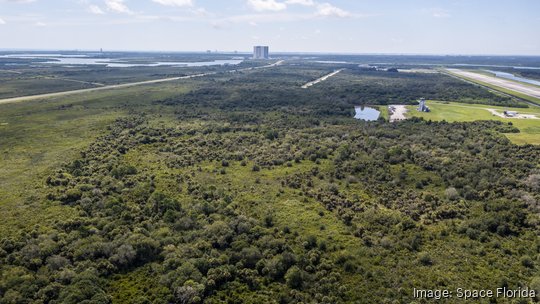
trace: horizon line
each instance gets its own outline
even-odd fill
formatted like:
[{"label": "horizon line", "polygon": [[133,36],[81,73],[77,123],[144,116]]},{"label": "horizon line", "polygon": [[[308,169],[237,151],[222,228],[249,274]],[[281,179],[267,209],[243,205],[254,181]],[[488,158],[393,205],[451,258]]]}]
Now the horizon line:
[{"label": "horizon line", "polygon": [[[254,53],[251,51],[240,51],[232,50],[223,51],[215,50],[174,50],[140,50],[114,49],[101,51],[100,49],[73,49],[21,48],[0,48],[0,52],[40,52],[58,52],[101,53],[164,53],[207,54],[228,54],[226,55],[243,54],[245,55]],[[477,57],[485,56],[508,57],[540,57],[540,54],[492,54],[470,53],[395,53],[373,52],[369,53],[355,52],[336,52],[314,51],[285,51],[280,50],[276,51],[271,51],[271,53],[276,54],[311,55],[333,55],[352,56],[356,55],[373,56],[436,56]]]}]

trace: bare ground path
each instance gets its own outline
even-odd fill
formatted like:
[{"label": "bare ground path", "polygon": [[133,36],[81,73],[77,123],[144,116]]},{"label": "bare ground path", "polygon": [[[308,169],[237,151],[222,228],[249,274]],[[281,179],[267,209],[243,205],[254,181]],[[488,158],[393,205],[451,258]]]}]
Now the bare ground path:
[{"label": "bare ground path", "polygon": [[329,78],[334,76],[343,71],[345,69],[340,69],[324,76],[316,80],[310,82],[302,86],[303,89],[306,89],[312,86],[328,79]]}]

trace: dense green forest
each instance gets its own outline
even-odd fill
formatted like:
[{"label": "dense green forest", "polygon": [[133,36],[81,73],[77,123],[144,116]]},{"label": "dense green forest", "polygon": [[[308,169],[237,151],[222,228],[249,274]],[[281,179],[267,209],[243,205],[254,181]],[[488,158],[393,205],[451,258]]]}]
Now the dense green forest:
[{"label": "dense green forest", "polygon": [[307,107],[316,112],[311,114],[335,114],[348,115],[355,105],[417,104],[417,100],[423,97],[434,100],[449,100],[470,103],[520,107],[526,106],[506,96],[498,95],[479,87],[442,74],[402,73],[390,72],[361,68],[348,68],[343,72],[333,77],[331,81],[323,82],[307,90],[300,87],[304,84],[335,70],[331,66],[320,64],[316,65],[291,66],[287,65],[242,77],[222,75],[200,83],[196,89],[187,94],[159,101],[164,104],[184,104],[210,106],[224,110],[248,108],[254,107],[268,109],[290,106],[292,111],[298,111],[299,107]]},{"label": "dense green forest", "polygon": [[[48,206],[62,206],[73,211],[73,216],[60,217],[22,229],[0,239],[0,303],[413,303],[413,288],[452,289],[463,287],[484,289],[530,287],[540,289],[539,254],[540,146],[512,144],[502,133],[519,132],[511,123],[481,121],[466,123],[434,122],[416,118],[394,124],[382,120],[367,122],[352,120],[353,106],[360,103],[377,104],[412,102],[420,97],[500,104],[514,101],[443,75],[404,75],[397,73],[351,69],[309,90],[301,89],[301,85],[332,71],[324,65],[283,66],[261,71],[221,74],[194,81],[187,92],[154,98],[133,95],[134,102],[124,101],[108,106],[102,111],[123,111],[97,139],[59,167],[50,169],[38,196],[30,198]],[[67,102],[45,111],[67,111],[84,105]]]}]

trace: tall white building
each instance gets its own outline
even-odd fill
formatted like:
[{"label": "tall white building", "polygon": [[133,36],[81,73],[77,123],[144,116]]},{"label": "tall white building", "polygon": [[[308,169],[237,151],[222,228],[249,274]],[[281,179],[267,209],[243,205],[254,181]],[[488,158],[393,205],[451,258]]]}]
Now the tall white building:
[{"label": "tall white building", "polygon": [[269,59],[269,47],[267,46],[254,46],[253,57],[253,59]]}]

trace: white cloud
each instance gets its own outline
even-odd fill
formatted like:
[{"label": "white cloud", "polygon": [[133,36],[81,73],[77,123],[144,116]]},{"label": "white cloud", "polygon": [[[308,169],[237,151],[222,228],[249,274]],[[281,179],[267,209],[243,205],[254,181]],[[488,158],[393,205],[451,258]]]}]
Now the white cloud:
[{"label": "white cloud", "polygon": [[451,17],[450,13],[446,10],[442,9],[433,9],[431,13],[434,18],[446,18]]},{"label": "white cloud", "polygon": [[48,24],[41,22],[37,22],[36,21],[35,26],[42,27],[48,26],[46,25]]},{"label": "white cloud", "polygon": [[296,4],[306,6],[314,6],[316,3],[312,0],[288,0],[284,3],[289,4]]},{"label": "white cloud", "polygon": [[281,2],[277,2],[276,0],[248,0],[248,5],[253,9],[256,11],[281,11],[286,9],[287,5],[286,4]]},{"label": "white cloud", "polygon": [[189,7],[193,6],[193,1],[191,0],[152,0],[152,1],[162,5],[168,6],[185,7]]},{"label": "white cloud", "polygon": [[245,23],[249,24],[253,22],[257,24],[267,23],[284,22],[291,22],[301,20],[309,20],[314,16],[310,14],[293,14],[285,12],[280,13],[261,13],[240,15],[230,16],[219,20],[215,20],[213,24],[218,27],[222,28],[227,25],[232,24],[236,24]]},{"label": "white cloud", "polygon": [[1,17],[0,20],[0,25],[6,24],[6,23]]},{"label": "white cloud", "polygon": [[108,9],[110,10],[118,13],[133,14],[133,12],[125,5],[124,0],[105,0],[105,3]]},{"label": "white cloud", "polygon": [[7,0],[7,2],[22,3],[29,3],[37,1],[35,0]]},{"label": "white cloud", "polygon": [[426,9],[422,9],[421,12],[423,14],[428,15],[434,18],[447,18],[451,17],[450,12],[447,10],[440,8],[424,8]]},{"label": "white cloud", "polygon": [[321,4],[317,4],[317,10],[316,14],[319,16],[326,17],[342,17],[340,18],[350,17],[352,14],[340,8],[334,6],[328,3],[323,3]]},{"label": "white cloud", "polygon": [[88,8],[88,9],[91,13],[100,15],[104,14],[104,12],[99,6],[95,5],[90,5]]},{"label": "white cloud", "polygon": [[189,12],[193,15],[203,17],[203,16],[206,17],[213,16],[213,14],[207,11],[205,8],[200,7],[198,8],[194,8],[189,10]]},{"label": "white cloud", "polygon": [[315,15],[318,17],[350,17],[353,15],[351,13],[335,6],[329,3],[320,3],[313,0],[285,0],[284,2],[280,2],[276,0],[247,0],[248,5],[254,10],[258,12],[269,11],[283,11],[287,9],[289,5],[300,5],[308,7],[315,7]]}]

